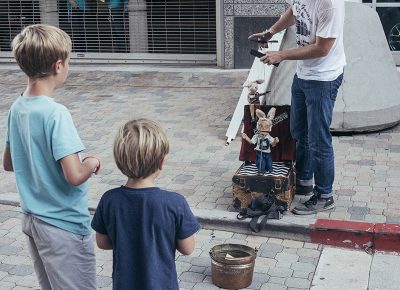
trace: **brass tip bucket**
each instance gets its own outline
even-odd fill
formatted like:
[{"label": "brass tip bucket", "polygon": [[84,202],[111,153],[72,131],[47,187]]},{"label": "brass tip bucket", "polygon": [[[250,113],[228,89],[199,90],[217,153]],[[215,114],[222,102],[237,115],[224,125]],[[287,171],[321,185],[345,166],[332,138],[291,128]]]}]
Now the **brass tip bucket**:
[{"label": "brass tip bucket", "polygon": [[254,267],[257,253],[257,249],[254,249],[245,245],[237,244],[220,244],[222,245],[217,245],[212,248],[209,253],[211,258],[212,274],[212,283],[220,288],[231,289],[240,289],[248,287],[252,283]]}]

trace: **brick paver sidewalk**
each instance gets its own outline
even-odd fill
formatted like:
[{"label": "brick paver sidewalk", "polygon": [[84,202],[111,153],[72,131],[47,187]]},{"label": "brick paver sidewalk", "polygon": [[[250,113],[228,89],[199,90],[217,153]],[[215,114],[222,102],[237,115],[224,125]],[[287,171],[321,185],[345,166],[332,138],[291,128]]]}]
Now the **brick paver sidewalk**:
[{"label": "brick paver sidewalk", "polygon": [[[251,236],[221,231],[200,230],[196,237],[196,249],[191,256],[176,256],[176,264],[181,290],[215,290],[220,289],[211,283],[211,261],[209,255],[209,251],[214,245],[228,243],[235,243],[247,245],[258,249],[258,255],[254,271],[253,282],[247,289],[258,289],[262,290],[273,289],[277,290],[294,289],[309,289],[323,246],[295,241]],[[25,238],[21,230],[19,214],[20,208],[6,205],[0,205],[0,290],[23,290],[38,289],[37,279],[34,273]],[[100,250],[96,247],[98,289],[111,290],[112,286],[111,274],[112,270],[112,258],[111,251]]]},{"label": "brick paver sidewalk", "polygon": [[[103,169],[100,175],[90,181],[89,201],[91,207],[96,207],[99,198],[107,189],[123,184],[125,180],[114,164],[112,156],[112,143],[118,127],[124,122],[132,118],[145,117],[153,118],[161,122],[167,130],[171,143],[171,151],[167,164],[158,181],[159,186],[178,191],[185,195],[192,207],[196,209],[226,211],[231,209],[231,179],[235,171],[239,166],[238,156],[240,148],[240,137],[233,141],[230,146],[225,146],[225,134],[242,88],[242,83],[247,77],[247,71],[226,71],[195,72],[197,70],[180,72],[138,72],[98,71],[74,72],[73,68],[65,86],[57,90],[54,97],[69,108],[88,153],[97,155],[102,159]],[[375,222],[400,223],[400,128],[398,126],[381,132],[348,136],[333,137],[336,160],[336,177],[334,186],[336,201],[336,209],[331,212],[320,213],[313,217]],[[0,91],[2,98],[0,109],[0,139],[4,140],[7,113],[11,104],[25,86],[25,77],[17,70],[0,70]],[[4,173],[0,168],[0,200],[18,200],[13,173]]]}]

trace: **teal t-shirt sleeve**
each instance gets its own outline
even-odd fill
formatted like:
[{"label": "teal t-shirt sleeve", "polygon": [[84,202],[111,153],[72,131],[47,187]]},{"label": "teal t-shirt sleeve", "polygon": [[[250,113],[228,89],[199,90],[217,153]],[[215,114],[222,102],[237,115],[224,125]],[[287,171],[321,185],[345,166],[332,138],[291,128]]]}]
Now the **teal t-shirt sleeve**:
[{"label": "teal t-shirt sleeve", "polygon": [[50,122],[50,132],[51,144],[53,156],[57,161],[64,157],[72,154],[77,153],[85,149],[85,148],[78,134],[72,119],[71,115],[65,107],[61,107],[54,112],[53,118]]},{"label": "teal t-shirt sleeve", "polygon": [[182,199],[179,216],[179,221],[176,234],[176,238],[182,240],[187,238],[191,236],[197,232],[200,228],[200,227],[187,202],[183,197]]}]

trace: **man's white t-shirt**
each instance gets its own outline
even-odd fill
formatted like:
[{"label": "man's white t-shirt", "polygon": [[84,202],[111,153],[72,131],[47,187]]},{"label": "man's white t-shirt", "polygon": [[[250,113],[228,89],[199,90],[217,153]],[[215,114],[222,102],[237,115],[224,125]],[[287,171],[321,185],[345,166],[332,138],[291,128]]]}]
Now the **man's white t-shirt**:
[{"label": "man's white t-shirt", "polygon": [[345,10],[344,7],[344,0],[286,0],[291,5],[295,19],[296,25],[296,37],[297,45],[300,47],[315,43],[317,36],[323,38],[334,38],[336,39],[330,51],[327,56],[313,59],[302,60],[298,60],[296,72],[299,79],[326,81],[331,81],[336,79],[343,71],[346,61],[343,44],[343,31]]}]

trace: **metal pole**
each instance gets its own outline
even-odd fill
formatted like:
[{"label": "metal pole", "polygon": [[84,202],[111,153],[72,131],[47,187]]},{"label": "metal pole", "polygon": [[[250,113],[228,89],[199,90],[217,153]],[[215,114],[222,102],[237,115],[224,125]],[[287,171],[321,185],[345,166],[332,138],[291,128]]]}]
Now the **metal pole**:
[{"label": "metal pole", "polygon": [[52,25],[58,27],[59,25],[59,18],[57,6],[57,1],[41,0],[39,0],[40,11],[41,23]]},{"label": "metal pole", "polygon": [[224,5],[223,1],[217,0],[216,1],[216,39],[217,61],[217,66],[220,67],[224,67],[225,65],[224,43],[225,38],[224,27]]},{"label": "metal pole", "polygon": [[148,52],[148,37],[147,14],[147,8],[145,0],[130,0],[128,5],[129,9],[129,23],[130,45],[130,53],[144,53]]}]

